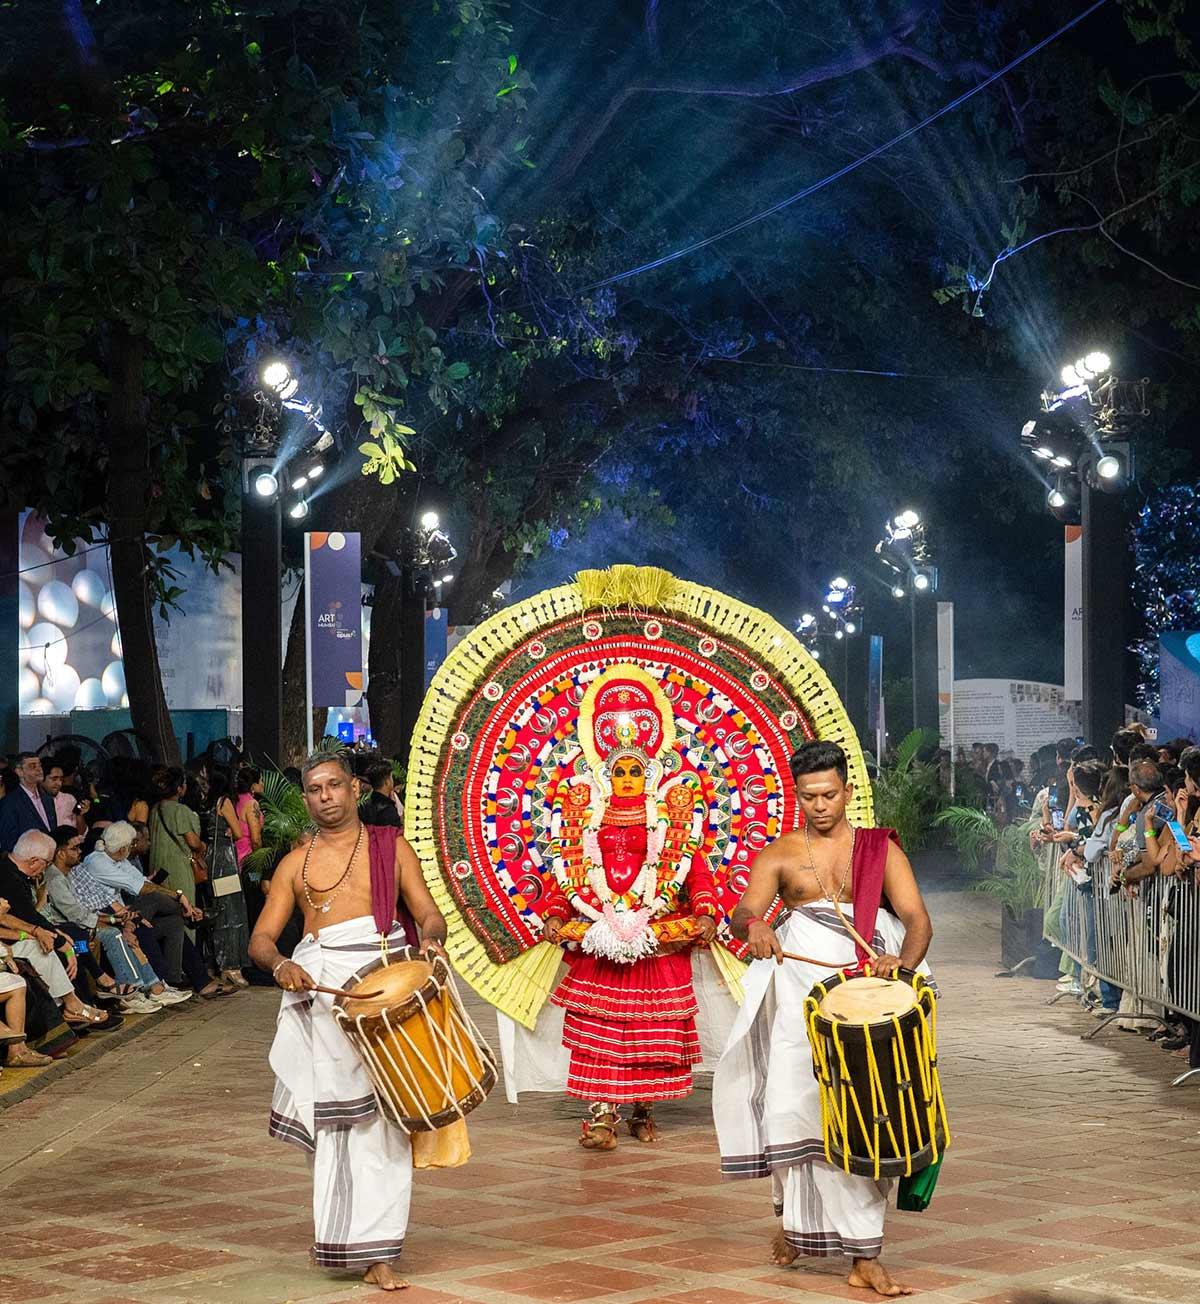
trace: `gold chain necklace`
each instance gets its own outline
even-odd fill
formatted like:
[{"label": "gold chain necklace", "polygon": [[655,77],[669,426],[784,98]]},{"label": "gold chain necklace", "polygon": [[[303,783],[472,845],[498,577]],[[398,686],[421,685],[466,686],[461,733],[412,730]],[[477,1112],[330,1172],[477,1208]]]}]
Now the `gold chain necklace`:
[{"label": "gold chain necklace", "polygon": [[852,866],[856,836],[856,827],[851,826],[851,837],[850,852],[836,896],[828,892],[822,879],[816,868],[808,826],[806,822],[804,829],[807,853],[810,861],[809,868],[826,897],[835,902],[840,902]]},{"label": "gold chain necklace", "polygon": [[360,822],[358,836],[345,869],[339,879],[328,889],[314,889],[327,895],[327,899],[319,905],[313,902],[308,875],[310,857],[319,837],[319,833],[315,833],[307,850],[302,869],[302,881],[305,898],[310,909],[315,912],[328,913],[334,900],[343,888],[352,869],[361,846],[365,826]]}]

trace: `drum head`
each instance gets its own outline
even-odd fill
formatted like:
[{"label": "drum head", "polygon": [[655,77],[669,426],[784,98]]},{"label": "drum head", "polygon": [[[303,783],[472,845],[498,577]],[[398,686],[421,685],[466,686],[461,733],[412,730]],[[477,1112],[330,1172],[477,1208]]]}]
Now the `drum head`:
[{"label": "drum head", "polygon": [[[347,1014],[354,1018],[376,1014],[386,1009],[393,1011],[434,978],[434,967],[423,959],[394,961],[365,975],[350,988],[345,997],[339,998]],[[375,994],[366,999],[355,996],[356,990],[367,994]]]},{"label": "drum head", "polygon": [[908,983],[873,977],[856,977],[847,980],[830,989],[820,1001],[818,1008],[819,1014],[832,1023],[855,1025],[889,1023],[894,1018],[902,1017],[918,1006],[917,994]]}]

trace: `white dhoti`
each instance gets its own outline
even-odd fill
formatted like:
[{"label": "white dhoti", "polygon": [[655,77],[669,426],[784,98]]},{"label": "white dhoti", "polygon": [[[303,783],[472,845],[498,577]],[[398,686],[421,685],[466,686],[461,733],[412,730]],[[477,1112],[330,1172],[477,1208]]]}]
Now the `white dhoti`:
[{"label": "white dhoti", "polygon": [[[332,1017],[332,996],[303,992],[284,994],[269,1060],[276,1077],[269,1127],[270,1135],[299,1146],[309,1157],[313,1180],[314,1262],[325,1268],[353,1270],[399,1257],[407,1228],[412,1181],[411,1147],[406,1134],[382,1116],[362,1061]],[[365,915],[321,930],[319,940],[308,934],[291,957],[319,984],[339,988],[379,957],[380,945],[373,918]],[[392,950],[406,945],[404,933],[396,926],[387,942]]]},{"label": "white dhoti", "polygon": [[[820,1096],[802,1006],[814,983],[838,969],[856,964],[855,944],[842,927],[832,902],[824,899],[790,911],[776,929],[782,949],[830,961],[819,966],[795,961],[760,960],[751,964],[744,982],[746,997],[714,1076],[713,1107],[724,1178],[771,1177],[774,1207],[789,1246],[804,1255],[872,1258],[880,1255],[889,1182],[848,1173],[825,1162]],[[892,914],[879,909],[873,948],[898,955],[904,930]],[[853,907],[843,903],[842,910],[852,919]]]}]

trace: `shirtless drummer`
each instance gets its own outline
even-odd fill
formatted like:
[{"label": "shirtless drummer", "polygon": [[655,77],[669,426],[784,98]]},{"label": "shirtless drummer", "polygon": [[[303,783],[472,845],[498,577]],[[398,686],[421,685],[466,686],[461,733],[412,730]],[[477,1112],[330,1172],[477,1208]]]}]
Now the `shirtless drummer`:
[{"label": "shirtless drummer", "polygon": [[[310,756],[301,770],[304,801],[318,832],[281,861],[250,943],[250,956],[285,991],[269,1060],[276,1075],[269,1134],[300,1147],[309,1157],[313,1180],[314,1244],[310,1254],[317,1267],[364,1272],[364,1280],[389,1291],[408,1285],[393,1270],[404,1245],[411,1191],[412,1159],[408,1137],[379,1113],[364,1066],[333,1018],[331,996],[313,991],[314,986],[339,987],[380,954],[381,939],[372,909],[371,861],[391,866],[394,881],[395,919],[386,937],[390,949],[417,943],[426,955],[443,954],[447,927],[427,888],[415,852],[395,828],[366,826],[359,820],[352,770],[343,754],[318,751]],[[303,912],[305,935],[290,961],[279,953],[276,942],[297,907]]]}]

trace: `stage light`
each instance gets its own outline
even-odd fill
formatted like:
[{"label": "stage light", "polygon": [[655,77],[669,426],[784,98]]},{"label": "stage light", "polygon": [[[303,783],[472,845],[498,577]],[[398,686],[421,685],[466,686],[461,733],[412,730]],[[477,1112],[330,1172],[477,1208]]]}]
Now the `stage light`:
[{"label": "stage light", "polygon": [[452,583],[454,579],[454,573],[448,573],[444,575],[443,574],[441,582],[448,584]]},{"label": "stage light", "polygon": [[827,614],[832,614],[832,609],[827,603],[822,606],[823,613]]},{"label": "stage light", "polygon": [[261,376],[263,384],[277,392],[281,391],[292,378],[291,370],[286,363],[281,360],[273,360],[262,367]]},{"label": "stage light", "polygon": [[845,632],[852,635],[857,632],[857,626],[855,622],[851,621],[847,621],[845,624]]},{"label": "stage light", "polygon": [[819,661],[821,658],[821,654],[820,649],[815,647],[809,650],[809,654],[814,660]]},{"label": "stage light", "polygon": [[432,531],[437,530],[440,522],[439,516],[437,512],[431,510],[426,512],[421,516],[420,521],[421,527],[427,531]]},{"label": "stage light", "polygon": [[332,433],[328,431],[324,431],[313,447],[315,452],[323,452],[328,450],[333,445],[334,441]]},{"label": "stage light", "polygon": [[806,612],[801,615],[799,622],[799,629],[808,629],[816,623],[816,617],[811,613]]},{"label": "stage light", "polygon": [[929,576],[923,573],[918,573],[914,576],[913,583],[914,588],[919,591],[924,591],[929,588],[931,582]]},{"label": "stage light", "polygon": [[1053,509],[1066,507],[1067,498],[1059,488],[1055,487],[1047,494],[1047,505]]},{"label": "stage light", "polygon": [[265,499],[271,498],[278,492],[279,486],[278,479],[274,473],[265,470],[257,473],[253,480],[253,488],[256,495]]},{"label": "stage light", "polygon": [[845,579],[841,577],[836,577],[831,581],[830,588],[836,591],[846,591],[849,587],[849,582]]},{"label": "stage light", "polygon": [[839,629],[834,632],[835,639],[841,641],[845,636],[843,630]]},{"label": "stage light", "polygon": [[1073,464],[1072,459],[1063,455],[1055,455],[1052,459],[1052,464],[1056,467],[1063,469],[1069,469]]},{"label": "stage light", "polygon": [[1061,378],[1063,386],[1068,389],[1072,389],[1076,388],[1084,383],[1084,378],[1077,371],[1076,367],[1072,364],[1062,367]]},{"label": "stage light", "polygon": [[1049,460],[1053,459],[1055,455],[1052,449],[1044,445],[1040,445],[1032,450],[1034,456],[1043,460]]},{"label": "stage light", "polygon": [[1095,351],[1088,354],[1083,361],[1086,368],[1094,375],[1103,375],[1111,369],[1112,363],[1109,355],[1101,351]]},{"label": "stage light", "polygon": [[314,460],[308,471],[308,478],[311,480],[319,478],[324,473],[324,464],[319,460]]},{"label": "stage light", "polygon": [[905,529],[915,529],[920,523],[920,518],[919,513],[912,509],[908,509],[900,513],[896,518],[896,524]]},{"label": "stage light", "polygon": [[891,590],[893,598],[902,599],[906,596],[906,591],[901,585],[895,585]]},{"label": "stage light", "polygon": [[1111,480],[1121,475],[1122,466],[1120,457],[1110,454],[1106,454],[1099,459],[1096,464],[1096,472],[1101,478]]},{"label": "stage light", "polygon": [[1035,418],[1026,422],[1021,429],[1021,440],[1026,441],[1031,440],[1037,428],[1037,422]]},{"label": "stage light", "polygon": [[290,486],[293,491],[297,491],[303,488],[308,482],[308,475],[301,473],[296,475],[292,478]]},{"label": "stage light", "polygon": [[301,520],[307,516],[309,511],[309,504],[304,500],[300,498],[289,510],[289,515],[292,519]]}]

